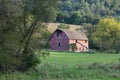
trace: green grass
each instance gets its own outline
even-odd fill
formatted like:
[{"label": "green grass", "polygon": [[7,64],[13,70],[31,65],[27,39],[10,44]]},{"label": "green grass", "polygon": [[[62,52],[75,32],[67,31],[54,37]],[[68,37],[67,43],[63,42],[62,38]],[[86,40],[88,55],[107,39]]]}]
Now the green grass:
[{"label": "green grass", "polygon": [[7,74],[9,73],[5,74],[1,74],[0,76],[0,80],[35,80],[33,78],[25,73],[19,73],[21,72],[17,73],[19,72],[15,72],[13,73]]},{"label": "green grass", "polygon": [[55,64],[60,65],[68,65],[73,66],[81,64],[85,64],[83,65],[87,64],[96,63],[104,64],[115,63],[119,63],[120,55],[120,54],[110,54],[96,53],[97,54],[89,53],[65,53],[61,52],[63,53],[59,52],[52,52],[51,51],[50,56],[42,57],[41,59],[43,64],[46,63],[52,64],[53,65],[57,65]]},{"label": "green grass", "polygon": [[38,71],[39,72],[43,74],[40,74],[36,72],[32,69],[31,69],[25,73],[19,72],[17,72],[9,74],[0,74],[0,80],[120,80],[120,54],[114,54],[96,53],[78,53],[54,52],[50,52],[50,55],[48,56],[40,57],[41,61],[41,65],[40,63],[36,68]]},{"label": "green grass", "polygon": [[38,69],[44,73],[47,73],[47,78],[48,76],[49,80],[120,80],[120,66],[119,64],[120,54],[112,54],[98,53],[92,54],[94,53],[72,53],[56,52],[52,52],[51,51],[50,56],[41,57],[42,64],[38,67],[40,67],[40,69]]}]

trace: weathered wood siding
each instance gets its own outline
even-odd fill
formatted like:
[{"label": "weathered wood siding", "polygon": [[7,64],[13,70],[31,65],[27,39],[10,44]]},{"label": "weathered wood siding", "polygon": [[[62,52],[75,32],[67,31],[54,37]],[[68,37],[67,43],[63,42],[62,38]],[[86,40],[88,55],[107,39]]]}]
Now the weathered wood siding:
[{"label": "weathered wood siding", "polygon": [[51,49],[54,50],[59,50],[60,51],[65,50],[69,50],[69,39],[65,33],[61,31],[57,30],[56,33],[55,31],[51,38],[50,43]]}]

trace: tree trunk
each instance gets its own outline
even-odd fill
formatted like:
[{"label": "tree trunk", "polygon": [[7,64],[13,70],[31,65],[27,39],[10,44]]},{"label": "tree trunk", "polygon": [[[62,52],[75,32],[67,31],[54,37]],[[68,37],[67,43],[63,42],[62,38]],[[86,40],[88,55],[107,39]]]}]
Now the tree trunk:
[{"label": "tree trunk", "polygon": [[23,49],[19,49],[18,54],[18,55],[22,53],[26,50],[27,50],[27,49],[29,45],[29,43],[34,32],[35,26],[38,22],[39,20],[39,18],[37,18],[31,25],[27,31],[25,35],[23,35],[23,37],[20,41],[21,45],[25,45],[21,48]]}]

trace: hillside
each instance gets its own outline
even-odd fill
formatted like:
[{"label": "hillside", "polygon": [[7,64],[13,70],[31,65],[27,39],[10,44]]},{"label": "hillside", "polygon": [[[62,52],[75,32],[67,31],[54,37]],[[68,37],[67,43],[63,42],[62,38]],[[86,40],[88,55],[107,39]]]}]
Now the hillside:
[{"label": "hillside", "polygon": [[[48,31],[52,32],[51,33],[55,31],[61,23],[47,23]],[[65,25],[69,26],[69,29],[72,30],[79,29],[77,28],[82,28],[82,26],[81,25],[77,25],[65,24]]]}]

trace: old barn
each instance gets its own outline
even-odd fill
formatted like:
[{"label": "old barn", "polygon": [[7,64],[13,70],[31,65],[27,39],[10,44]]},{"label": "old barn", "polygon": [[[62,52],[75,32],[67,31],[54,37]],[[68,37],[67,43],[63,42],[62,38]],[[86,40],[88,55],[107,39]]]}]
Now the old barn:
[{"label": "old barn", "polygon": [[73,44],[75,44],[75,51],[78,52],[87,52],[89,50],[89,46],[88,45],[89,41],[85,34],[81,32],[71,30],[65,29],[56,29],[54,33],[52,35],[50,39],[50,46],[52,50],[64,51],[67,50],[65,51],[69,50],[67,51],[72,51],[72,49],[70,45]]}]

